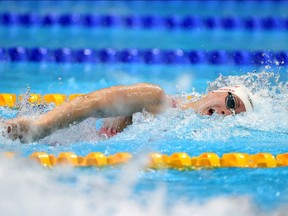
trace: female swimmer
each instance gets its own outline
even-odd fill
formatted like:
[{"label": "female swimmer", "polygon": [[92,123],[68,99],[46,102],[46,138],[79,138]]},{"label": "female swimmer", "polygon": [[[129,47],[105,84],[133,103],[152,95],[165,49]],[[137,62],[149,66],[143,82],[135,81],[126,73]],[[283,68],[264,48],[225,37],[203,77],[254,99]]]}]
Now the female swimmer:
[{"label": "female swimmer", "polygon": [[237,86],[221,88],[219,90],[210,92],[205,96],[196,101],[186,103],[182,101],[177,101],[166,95],[162,88],[156,85],[143,83],[127,86],[116,86],[96,91],[76,98],[57,107],[36,119],[23,118],[17,118],[9,120],[5,123],[5,127],[3,135],[13,140],[19,139],[22,143],[29,143],[45,137],[57,130],[61,129],[80,122],[89,117],[104,118],[113,117],[113,120],[109,127],[105,126],[100,130],[100,133],[106,133],[108,137],[120,132],[128,125],[132,124],[132,115],[137,112],[141,112],[143,109],[154,114],[161,113],[170,107],[178,107],[184,110],[191,108],[197,113],[201,115],[211,115],[215,113],[222,115],[238,114],[239,113],[249,111],[253,109],[253,104],[250,96],[251,94],[249,90],[243,86]]}]

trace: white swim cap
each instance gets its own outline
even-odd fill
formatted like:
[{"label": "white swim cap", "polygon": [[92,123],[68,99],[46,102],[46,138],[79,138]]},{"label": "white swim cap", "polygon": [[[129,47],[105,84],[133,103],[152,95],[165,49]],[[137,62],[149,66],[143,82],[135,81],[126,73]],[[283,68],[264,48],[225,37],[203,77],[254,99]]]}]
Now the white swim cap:
[{"label": "white swim cap", "polygon": [[247,88],[241,85],[237,85],[233,86],[224,87],[212,92],[230,92],[234,94],[240,98],[244,105],[246,110],[246,112],[251,111],[252,111],[254,107],[253,105],[252,98],[251,99],[252,94],[250,90]]}]

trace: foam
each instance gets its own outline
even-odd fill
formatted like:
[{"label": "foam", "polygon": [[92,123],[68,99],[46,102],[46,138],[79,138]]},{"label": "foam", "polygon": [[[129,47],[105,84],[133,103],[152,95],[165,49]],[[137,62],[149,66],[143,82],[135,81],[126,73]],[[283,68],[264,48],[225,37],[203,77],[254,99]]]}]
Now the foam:
[{"label": "foam", "polygon": [[259,215],[258,209],[254,207],[249,197],[245,196],[236,196],[230,197],[218,196],[201,202],[197,201],[187,200],[180,196],[169,205],[166,204],[169,196],[165,187],[158,187],[157,189],[135,194],[134,187],[138,180],[139,172],[138,167],[134,165],[120,172],[116,182],[112,183],[108,178],[103,175],[89,174],[84,174],[77,176],[74,170],[63,167],[50,172],[30,163],[25,164],[0,159],[0,166],[1,170],[0,175],[1,190],[0,197],[0,214],[5,215],[18,216],[33,215],[40,214],[44,216],[53,215],[96,215],[111,215],[115,216],[130,215],[160,215],[180,215],[178,216],[199,215],[204,216],[213,214],[216,215],[230,216],[232,214],[236,216],[241,215],[253,216]]}]

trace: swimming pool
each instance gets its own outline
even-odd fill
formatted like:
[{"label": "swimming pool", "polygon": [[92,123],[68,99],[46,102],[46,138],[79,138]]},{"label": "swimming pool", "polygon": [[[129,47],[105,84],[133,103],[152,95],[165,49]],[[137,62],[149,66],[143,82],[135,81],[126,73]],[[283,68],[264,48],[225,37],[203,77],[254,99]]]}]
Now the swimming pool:
[{"label": "swimming pool", "polygon": [[[191,14],[203,20],[207,17],[219,18],[229,16],[243,19],[252,16],[258,21],[264,17],[285,18],[288,5],[285,1],[254,1],[224,2],[206,1],[185,2],[172,1],[166,2],[164,11],[162,2],[119,1],[115,2],[103,1],[73,3],[60,0],[59,5],[50,2],[34,3],[29,2],[0,2],[2,22],[0,28],[0,47],[6,53],[1,55],[0,74],[1,78],[0,87],[2,93],[25,94],[28,90],[38,94],[59,93],[67,94],[84,93],[118,84],[131,84],[139,82],[150,82],[161,85],[169,94],[181,96],[191,92],[203,94],[207,88],[238,83],[247,85],[257,95],[257,104],[254,112],[236,116],[229,116],[224,118],[220,116],[200,117],[190,110],[184,112],[176,109],[172,109],[154,118],[145,113],[138,113],[133,116],[134,124],[117,136],[106,140],[100,140],[95,133],[95,120],[89,119],[78,125],[58,132],[35,143],[24,145],[1,138],[1,152],[11,151],[20,154],[20,158],[13,160],[1,159],[1,215],[30,215],[36,213],[66,215],[92,214],[127,215],[206,215],[210,214],[225,215],[257,215],[285,214],[287,199],[287,181],[288,171],[286,167],[269,169],[232,168],[208,169],[193,171],[163,170],[146,170],[142,167],[147,163],[145,155],[151,152],[170,154],[177,152],[186,152],[193,157],[205,152],[214,152],[220,155],[231,152],[243,152],[251,154],[268,151],[274,155],[288,152],[287,137],[288,130],[287,123],[287,63],[278,64],[272,59],[252,63],[243,61],[238,64],[227,60],[223,52],[239,50],[255,57],[255,51],[287,53],[287,32],[284,23],[280,29],[274,22],[272,30],[260,27],[250,30],[238,26],[229,30],[217,25],[211,28],[210,22],[196,28],[168,28],[161,25],[150,27],[141,26],[131,27],[120,24],[101,26],[82,26],[67,18],[67,14],[94,14],[120,16],[154,16],[167,17],[175,16],[179,19]],[[117,168],[81,168],[57,167],[50,169],[44,169],[28,160],[22,160],[35,151],[42,151],[57,155],[61,152],[71,151],[83,156],[91,152],[102,152],[108,155],[118,152],[131,152],[134,156],[133,162]],[[74,51],[80,49],[92,49],[98,52],[109,48],[118,52],[128,49],[136,49],[140,52],[156,48],[161,51],[168,50],[196,51],[203,54],[205,59],[194,62],[188,61],[176,55],[179,61],[171,62],[167,56],[157,62],[150,63],[136,55],[135,60],[127,61],[109,54],[118,60],[99,58],[77,61],[69,55],[56,55],[58,49],[68,48]],[[13,19],[19,14],[32,13],[43,16],[50,14],[65,15],[61,22],[45,26],[28,22],[4,23],[2,14],[9,13]],[[43,110],[26,105],[19,110],[1,107],[1,117],[8,118],[18,115],[41,113]],[[42,47],[53,52],[48,59],[31,60],[27,50]],[[217,51],[223,61],[209,61],[208,51]],[[13,58],[14,47],[24,47],[23,56]],[[154,53],[152,59],[157,60]]]}]

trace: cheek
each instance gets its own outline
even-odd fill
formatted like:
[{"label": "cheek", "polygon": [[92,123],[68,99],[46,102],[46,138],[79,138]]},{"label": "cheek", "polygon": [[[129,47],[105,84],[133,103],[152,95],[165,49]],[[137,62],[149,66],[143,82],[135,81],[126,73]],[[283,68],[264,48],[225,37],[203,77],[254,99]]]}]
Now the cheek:
[{"label": "cheek", "polygon": [[244,106],[241,107],[237,109],[237,113],[247,112],[246,111],[246,110]]},{"label": "cheek", "polygon": [[200,102],[198,108],[201,109],[205,109],[211,107],[213,104],[211,100],[204,100]]},{"label": "cheek", "polygon": [[200,101],[199,99],[197,106],[198,110],[203,110],[211,108],[217,108],[221,107],[222,108],[226,108],[225,103],[223,98],[215,97],[215,95],[210,95],[206,96],[207,97],[201,99]]},{"label": "cheek", "polygon": [[226,106],[225,103],[220,103],[219,102],[218,107],[224,110],[226,110],[227,109],[228,110]]},{"label": "cheek", "polygon": [[207,106],[214,107],[222,107],[224,104],[223,100],[220,98],[214,98],[216,97],[212,98],[207,102]]}]

